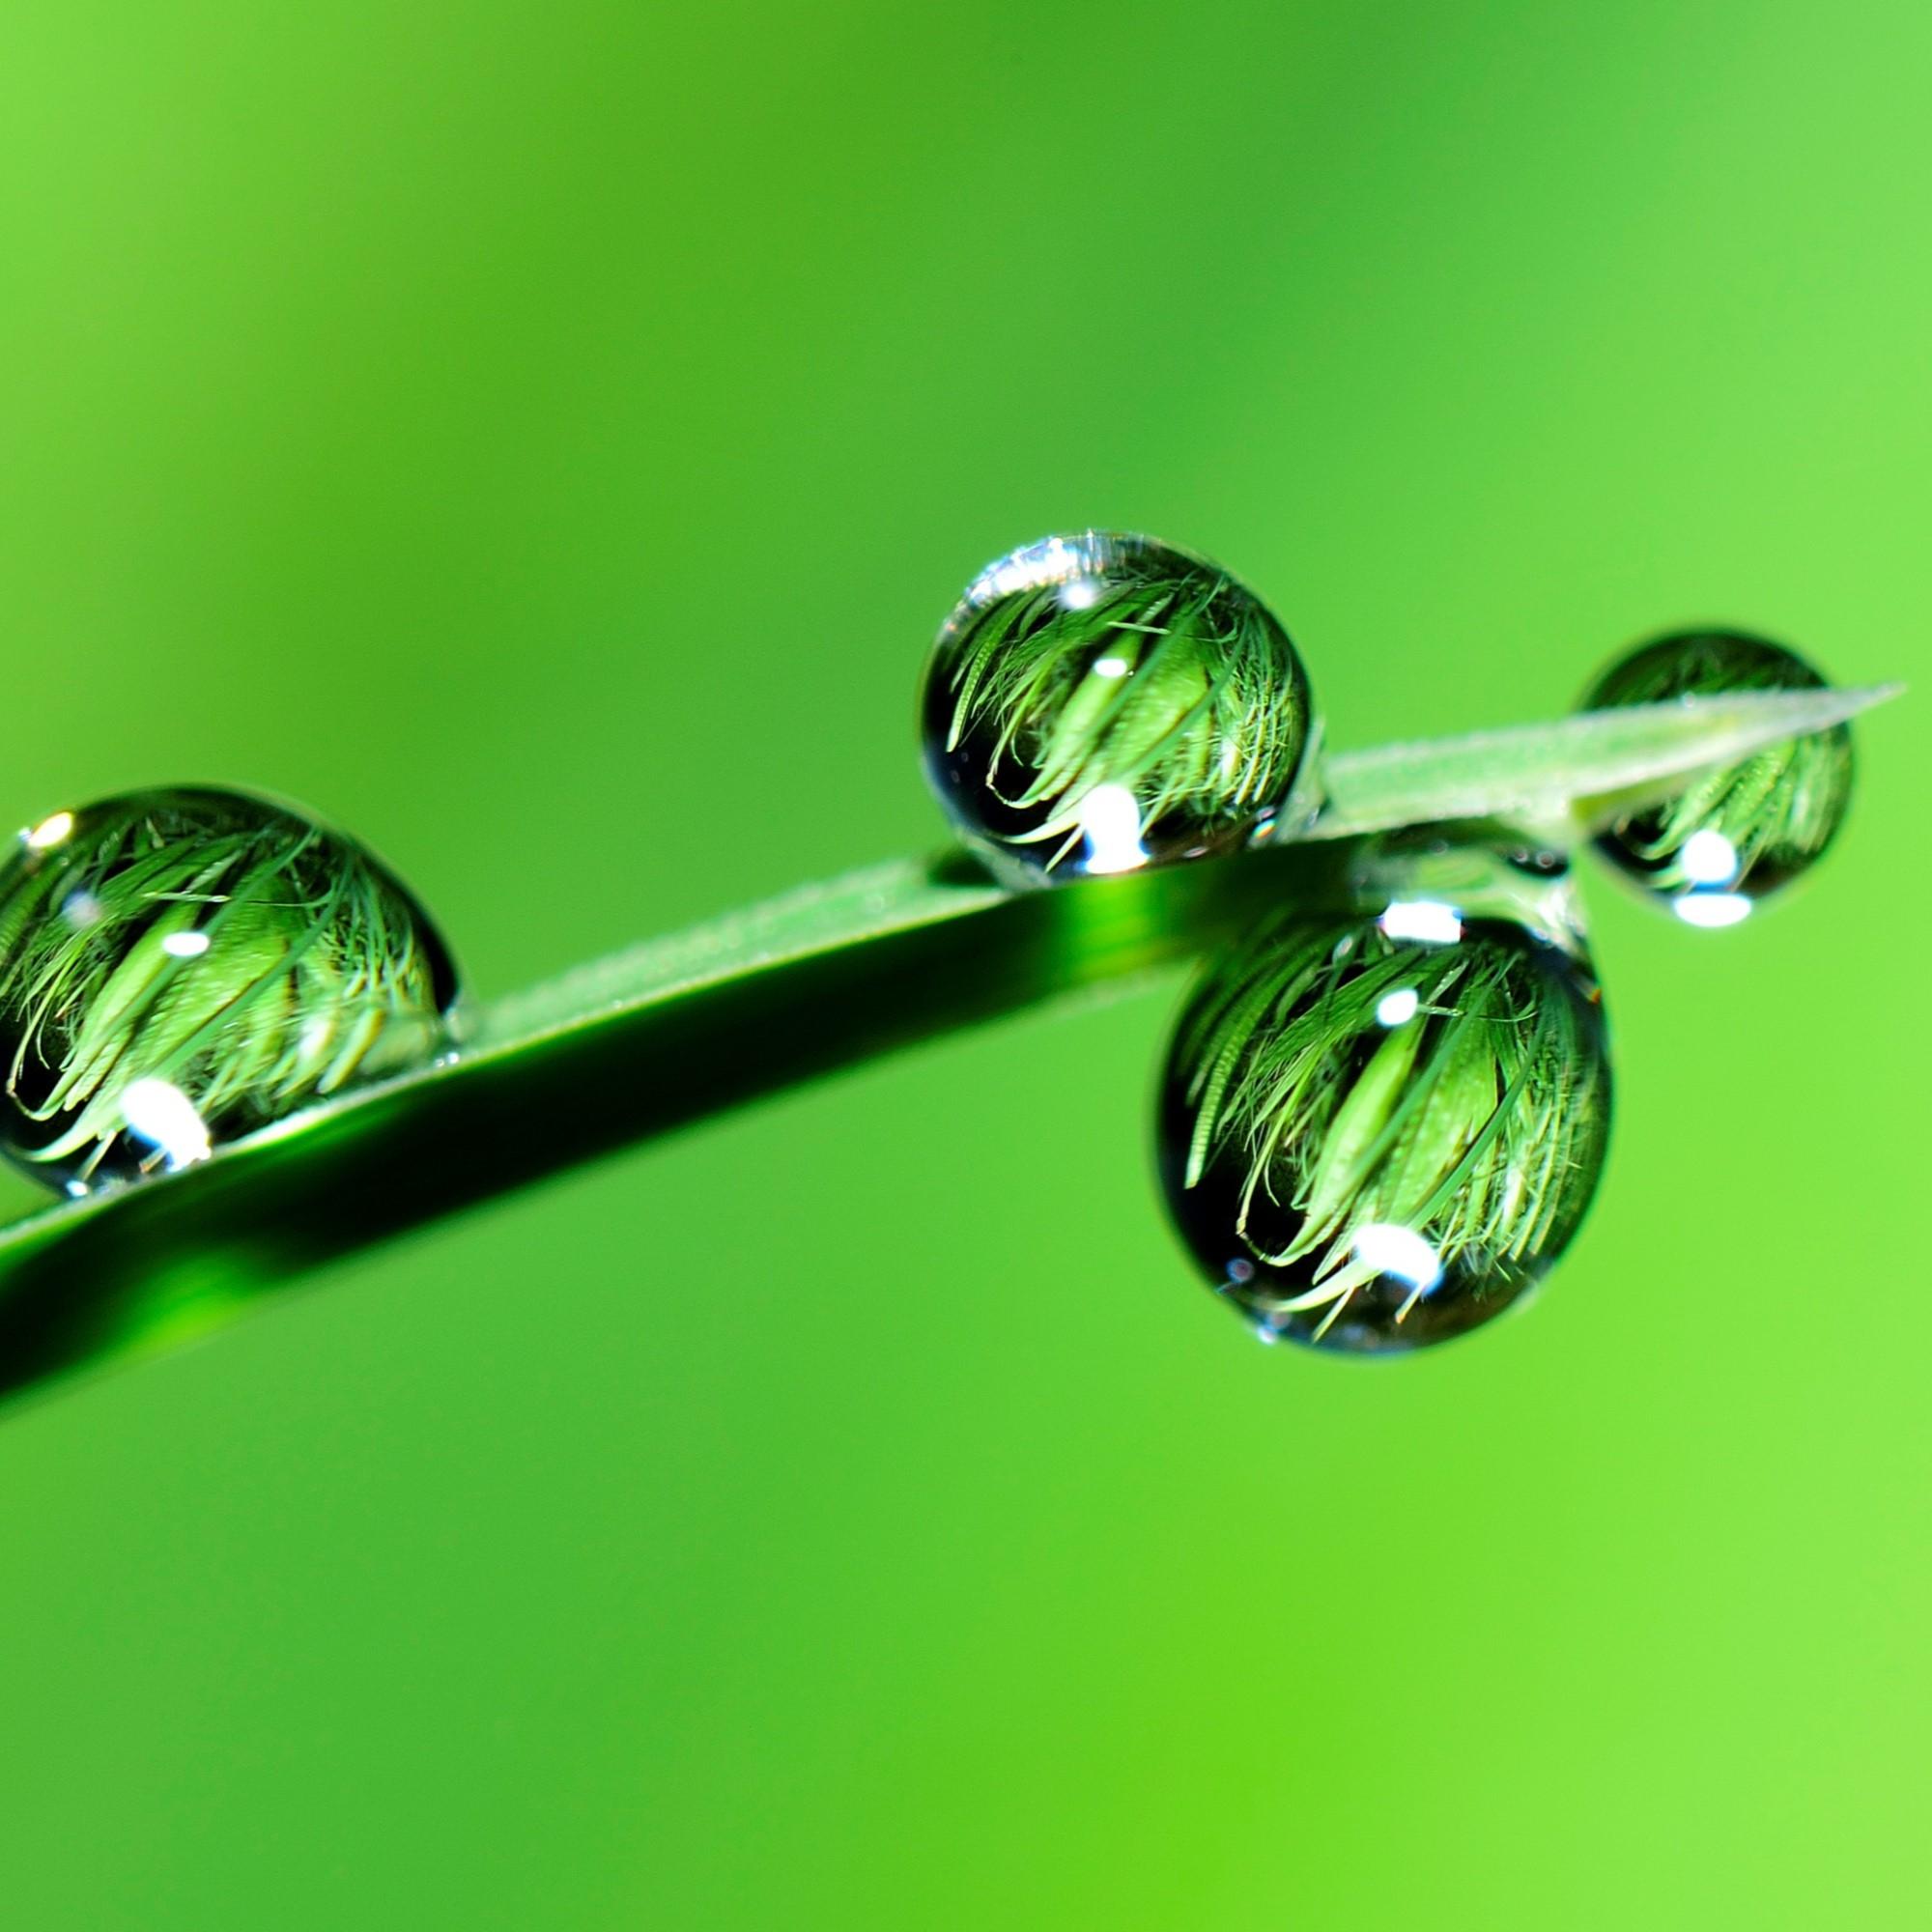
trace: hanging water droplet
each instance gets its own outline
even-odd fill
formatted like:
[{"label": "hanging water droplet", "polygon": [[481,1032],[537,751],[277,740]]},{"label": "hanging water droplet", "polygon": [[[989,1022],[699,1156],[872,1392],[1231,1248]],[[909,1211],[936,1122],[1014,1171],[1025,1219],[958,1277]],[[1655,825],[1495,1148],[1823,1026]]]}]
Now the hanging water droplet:
[{"label": "hanging water droplet", "polygon": [[[1736,764],[1702,774],[1672,798],[1633,808],[1601,830],[1593,842],[1614,868],[1690,924],[1708,928],[1740,923],[1757,902],[1808,868],[1829,845],[1846,811],[1853,782],[1854,761],[1850,726],[1844,724],[1772,746]],[[1582,701],[1587,710],[1746,691],[1816,689],[1826,682],[1804,660],[1778,644],[1736,632],[1693,632],[1662,638],[1633,652],[1605,670]]]},{"label": "hanging water droplet", "polygon": [[1179,1232],[1212,1284],[1264,1334],[1349,1351],[1393,1351],[1447,1340],[1494,1317],[1536,1285],[1576,1232],[1598,1180],[1607,1138],[1611,1090],[1599,991],[1582,959],[1515,923],[1428,895],[1390,899],[1378,915],[1293,916],[1264,933],[1203,981],[1182,1012],[1163,1080],[1158,1134],[1162,1186]]},{"label": "hanging water droplet", "polygon": [[445,947],[419,904],[391,873],[356,843],[281,806],[225,790],[183,788],[140,791],[49,817],[24,835],[0,871],[0,1151],[35,1177],[72,1194],[203,1159],[215,1148],[359,1079],[424,1061],[441,1047],[457,983]]},{"label": "hanging water droplet", "polygon": [[943,628],[925,669],[922,704],[925,769],[945,808],[964,837],[1009,884],[1122,871],[1231,850],[1304,805],[1295,788],[1308,768],[1314,726],[1306,672],[1285,630],[1262,603],[1213,563],[1141,536],[1091,532],[1048,539],[1019,550],[981,572]]},{"label": "hanging water droplet", "polygon": [[[1416,824],[1376,834],[1353,843],[1345,878],[1352,902],[1377,909],[1386,930],[1397,936],[1456,938],[1461,915],[1480,915],[1518,923],[1586,961],[1583,911],[1567,849],[1551,839],[1503,820],[1491,818]],[[1420,929],[1405,934],[1390,924],[1390,915]]]}]

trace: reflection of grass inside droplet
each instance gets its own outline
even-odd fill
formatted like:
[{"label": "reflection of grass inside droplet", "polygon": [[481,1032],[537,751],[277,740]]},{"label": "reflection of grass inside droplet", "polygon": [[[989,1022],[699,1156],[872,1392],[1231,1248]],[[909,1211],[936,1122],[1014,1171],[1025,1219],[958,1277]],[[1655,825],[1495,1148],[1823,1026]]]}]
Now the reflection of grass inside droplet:
[{"label": "reflection of grass inside droplet", "polygon": [[[1617,819],[1598,840],[1601,851],[1635,881],[1665,899],[1686,890],[1719,886],[1748,896],[1764,895],[1808,867],[1830,845],[1849,803],[1854,764],[1850,730],[1843,724],[1765,746],[1748,756],[1697,773],[1679,790]],[[1670,636],[1639,647],[1604,673],[1584,701],[1591,706],[1621,706],[1741,693],[1820,690],[1826,683],[1812,667],[1786,647],[1741,633],[1713,632]],[[1690,923],[1709,925],[1730,923],[1720,911],[1687,915]]]},{"label": "reflection of grass inside droplet", "polygon": [[203,1157],[210,1148],[360,1078],[423,1058],[440,1037],[447,971],[426,919],[400,886],[351,841],[269,802],[210,790],[163,790],[127,795],[66,815],[63,836],[37,849],[32,840],[0,878],[0,1039],[5,1046],[11,1153],[58,1183],[82,1187]]},{"label": "reflection of grass inside droplet", "polygon": [[1011,844],[1042,847],[1039,863],[1051,871],[1082,845],[1087,805],[1096,792],[1124,791],[1136,800],[1145,828],[1168,819],[1206,836],[1251,824],[1278,805],[1294,777],[1310,732],[1306,688],[1287,636],[1251,594],[1214,568],[1150,542],[1109,554],[1103,575],[1078,579],[1083,594],[1071,602],[1059,581],[1016,584],[966,620],[942,675],[950,700],[943,735],[947,753],[969,744],[983,768],[976,776],[989,801],[1033,822],[1003,835]]},{"label": "reflection of grass inside droplet", "polygon": [[[1568,979],[1575,962],[1496,921],[1474,921],[1435,943],[1396,936],[1378,922],[1302,920],[1252,946],[1199,996],[1179,1031],[1174,1071],[1193,1115],[1182,1187],[1232,1186],[1228,1234],[1273,1276],[1265,1305],[1275,1313],[1309,1317],[1318,1342],[1368,1284],[1392,1275],[1408,1284],[1397,1323],[1444,1278],[1520,1285],[1575,1220],[1595,1180],[1608,1102],[1605,1064],[1593,1010]],[[1391,1230],[1412,1244],[1402,1267],[1390,1267]]]}]

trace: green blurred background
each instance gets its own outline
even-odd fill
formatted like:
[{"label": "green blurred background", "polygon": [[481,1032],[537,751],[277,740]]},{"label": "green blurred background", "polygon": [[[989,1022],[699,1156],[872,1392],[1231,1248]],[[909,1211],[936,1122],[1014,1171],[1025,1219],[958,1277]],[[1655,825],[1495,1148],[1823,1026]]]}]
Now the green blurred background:
[{"label": "green blurred background", "polygon": [[[1259,1349],[1190,1279],[1147,1176],[1148,1088],[1174,989],[962,1037],[637,1152],[355,1262],[235,1332],[0,1420],[0,1891],[21,1928],[1891,1926],[1925,1922],[1929,1706],[1925,1030],[1917,1013],[1929,718],[1920,696],[1869,721],[1855,821],[1808,894],[1732,934],[1693,935],[1590,882],[1621,1057],[1617,1143],[1592,1223],[1533,1314],[1387,1369]],[[1601,659],[1661,624],[1723,617],[1792,639],[1842,680],[1924,676],[1932,436],[1932,18],[1920,5],[256,5],[79,0],[12,12],[0,52],[0,576],[10,696],[0,821],[153,780],[248,781],[304,798],[377,843],[439,909],[483,992],[937,835],[911,745],[911,686],[933,624],[979,563],[1055,526],[1143,527],[1220,555],[1273,601],[1307,650],[1336,745],[1560,713]]]}]

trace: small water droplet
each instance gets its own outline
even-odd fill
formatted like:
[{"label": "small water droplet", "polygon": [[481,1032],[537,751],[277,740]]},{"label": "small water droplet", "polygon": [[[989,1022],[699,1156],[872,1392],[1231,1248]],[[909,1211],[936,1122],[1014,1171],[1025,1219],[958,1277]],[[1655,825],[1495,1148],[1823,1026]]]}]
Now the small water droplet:
[{"label": "small water droplet", "polygon": [[71,1195],[201,1160],[218,1147],[358,1079],[424,1062],[442,1047],[457,982],[446,950],[419,903],[359,844],[286,808],[231,791],[182,787],[131,793],[50,817],[21,838],[0,871],[0,1151],[36,1178]]},{"label": "small water droplet", "polygon": [[[1699,775],[1669,800],[1648,803],[1620,816],[1597,835],[1594,846],[1615,870],[1691,925],[1710,929],[1736,924],[1760,901],[1802,874],[1823,854],[1843,819],[1853,784],[1854,761],[1850,726],[1842,724],[1767,748],[1739,763]],[[1818,689],[1826,682],[1806,661],[1779,644],[1741,633],[1702,631],[1666,636],[1634,651],[1605,670],[1582,700],[1586,710],[1741,692]]]},{"label": "small water droplet", "polygon": [[1523,828],[1492,817],[1391,829],[1359,841],[1349,864],[1349,886],[1355,903],[1377,912],[1388,936],[1455,943],[1461,920],[1481,915],[1515,922],[1566,948],[1581,948],[1582,913],[1565,851]]},{"label": "small water droplet", "polygon": [[[1367,914],[1281,920],[1203,980],[1182,1012],[1163,1080],[1157,1138],[1163,1189],[1178,1229],[1212,1285],[1252,1321],[1300,1343],[1363,1353],[1406,1350],[1457,1336],[1501,1313],[1539,1282],[1576,1232],[1597,1184],[1607,1139],[1611,1080],[1597,987],[1583,957],[1507,919],[1467,917],[1453,940],[1410,936]],[[1414,994],[1417,1006],[1392,1027],[1384,1010]],[[1338,924],[1355,943],[1338,947]]]},{"label": "small water droplet", "polygon": [[1010,884],[1034,884],[1089,873],[1119,872],[1233,850],[1265,828],[1287,807],[1299,816],[1314,723],[1307,676],[1287,632],[1260,601],[1213,563],[1143,536],[1093,532],[1049,538],[1016,551],[981,572],[943,627],[925,669],[922,705],[925,770],[961,836]]}]

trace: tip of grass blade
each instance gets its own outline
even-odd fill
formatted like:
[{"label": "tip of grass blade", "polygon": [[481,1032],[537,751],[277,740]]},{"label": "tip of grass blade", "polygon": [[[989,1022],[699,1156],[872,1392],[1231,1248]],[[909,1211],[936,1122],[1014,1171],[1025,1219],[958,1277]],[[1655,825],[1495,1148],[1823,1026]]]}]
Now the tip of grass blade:
[{"label": "tip of grass blade", "polygon": [[1333,759],[1327,767],[1328,803],[1309,837],[1344,837],[1418,823],[1493,816],[1546,820],[1567,814],[1576,804],[1629,798],[1644,789],[1735,760],[1781,740],[1833,727],[1902,692],[1900,683],[1864,687],[1696,696],[1577,714],[1555,723],[1502,728],[1447,740],[1388,746]]}]

